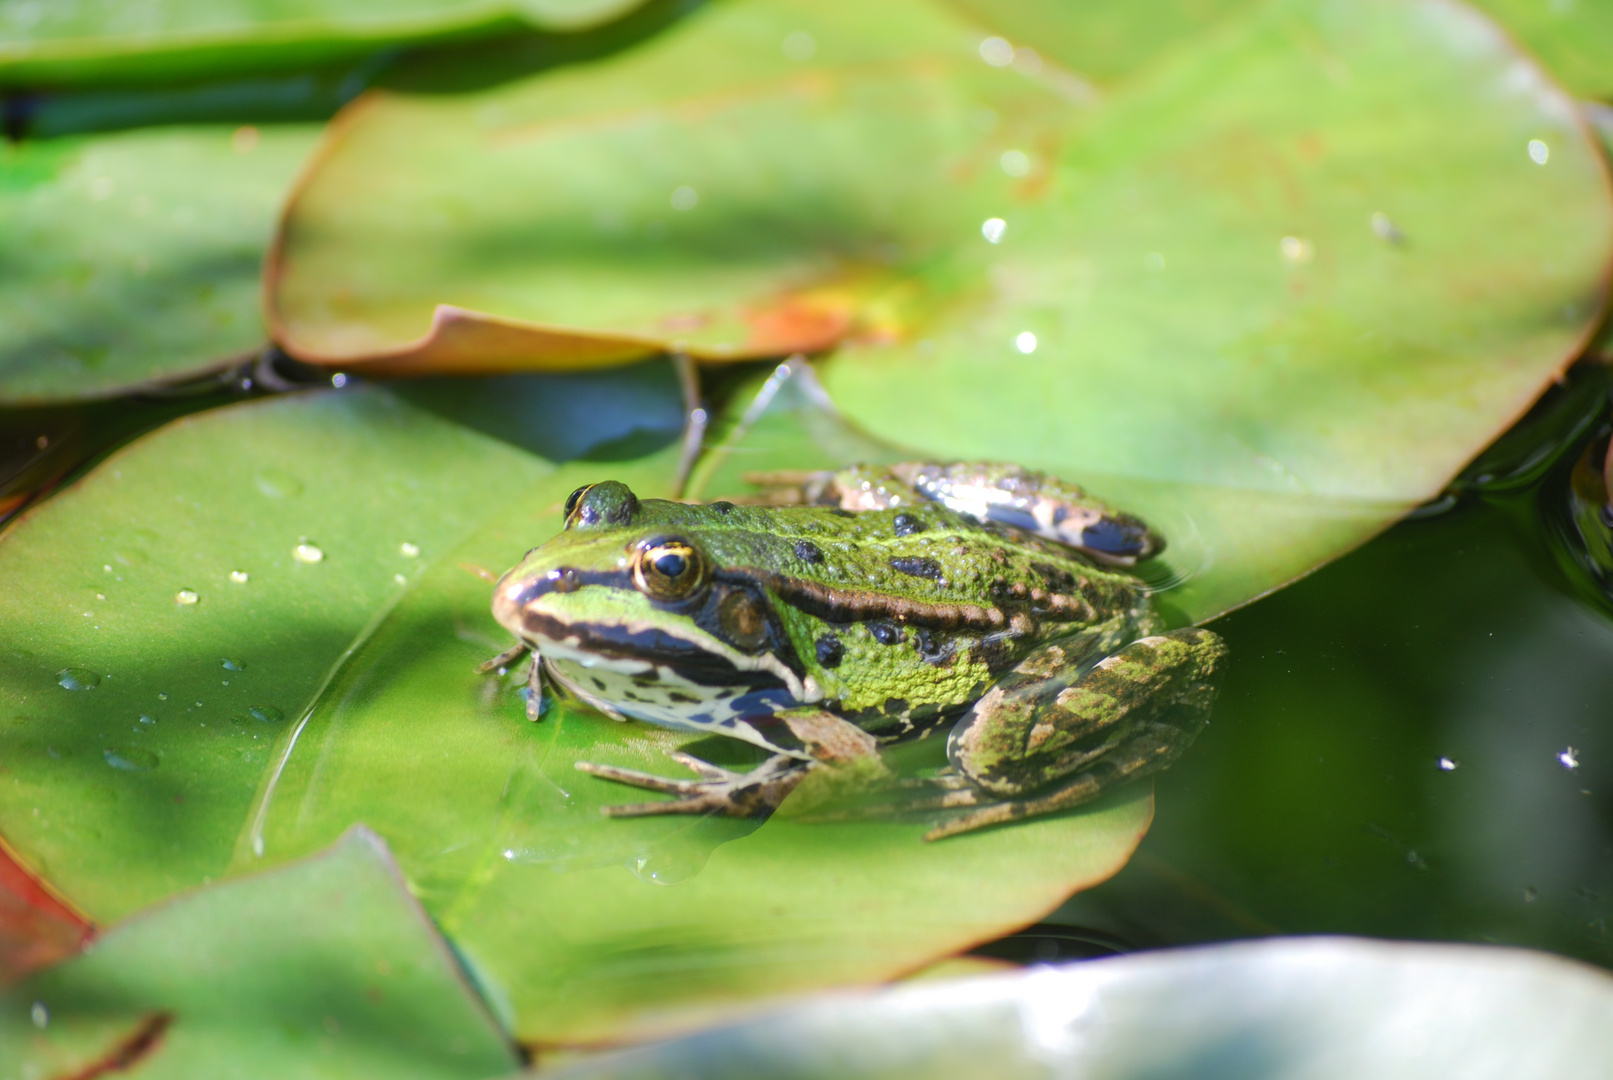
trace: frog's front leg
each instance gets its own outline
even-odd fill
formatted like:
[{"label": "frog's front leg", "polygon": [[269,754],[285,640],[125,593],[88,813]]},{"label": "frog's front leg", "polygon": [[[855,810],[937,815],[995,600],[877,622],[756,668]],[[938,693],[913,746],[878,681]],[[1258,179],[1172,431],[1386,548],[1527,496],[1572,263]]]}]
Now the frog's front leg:
[{"label": "frog's front leg", "polygon": [[623,817],[675,814],[713,814],[732,817],[767,817],[806,780],[808,801],[815,806],[836,796],[843,788],[877,781],[888,775],[873,737],[827,710],[798,707],[772,716],[789,736],[778,741],[799,744],[800,754],[777,753],[747,773],[728,770],[681,752],[669,752],[669,757],[698,774],[699,779],[672,779],[636,770],[578,761],[575,768],[604,779],[677,796],[670,800],[603,807],[606,816]]},{"label": "frog's front leg", "polygon": [[1226,648],[1217,635],[1201,629],[1188,629],[1140,639],[1081,674],[1067,665],[1062,645],[1054,643],[1037,650],[988,692],[954,728],[948,742],[948,758],[973,792],[975,808],[929,833],[928,840],[1067,808],[1090,800],[1116,784],[1166,768],[1189,746],[1208,720]]}]

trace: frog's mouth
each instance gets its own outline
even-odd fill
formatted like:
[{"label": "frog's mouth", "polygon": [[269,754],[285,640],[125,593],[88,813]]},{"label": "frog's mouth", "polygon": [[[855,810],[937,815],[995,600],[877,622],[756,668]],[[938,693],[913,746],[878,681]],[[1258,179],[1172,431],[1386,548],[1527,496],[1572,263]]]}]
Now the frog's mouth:
[{"label": "frog's mouth", "polygon": [[707,687],[782,688],[800,692],[802,681],[772,656],[747,656],[713,642],[694,641],[669,633],[663,628],[611,622],[567,622],[529,607],[521,615],[521,636],[533,643],[547,660],[566,660],[586,668],[599,667],[635,676],[664,669],[675,677],[667,681]]}]

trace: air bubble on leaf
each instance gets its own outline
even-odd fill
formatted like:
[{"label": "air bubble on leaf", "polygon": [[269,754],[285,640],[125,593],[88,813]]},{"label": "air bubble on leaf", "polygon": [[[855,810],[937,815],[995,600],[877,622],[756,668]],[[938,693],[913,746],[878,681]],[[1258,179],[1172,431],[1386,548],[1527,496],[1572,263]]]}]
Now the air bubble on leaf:
[{"label": "air bubble on leaf", "polygon": [[807,32],[798,30],[790,33],[783,39],[782,50],[786,58],[796,61],[804,61],[812,59],[816,54],[818,46],[814,36]]},{"label": "air bubble on leaf", "polygon": [[200,599],[199,595],[194,589],[184,588],[175,594],[175,602],[182,606],[192,606],[198,604]]},{"label": "air bubble on leaf", "polygon": [[245,670],[245,662],[237,659],[227,657],[223,659],[222,663],[225,670],[238,672]]},{"label": "air bubble on leaf", "polygon": [[1006,229],[1006,224],[1004,219],[993,217],[985,221],[981,227],[981,232],[984,238],[991,244],[997,244],[1001,242]]},{"label": "air bubble on leaf", "polygon": [[397,585],[407,585],[407,577],[401,573],[394,574],[393,580]]},{"label": "air bubble on leaf", "polygon": [[250,579],[250,575],[246,571],[237,569],[230,572],[229,577],[230,581],[237,584],[246,584]]},{"label": "air bubble on leaf", "polygon": [[308,564],[316,564],[321,562],[325,556],[323,550],[315,544],[307,541],[303,541],[297,545],[293,552],[294,557],[299,561]]},{"label": "air bubble on leaf", "polygon": [[1282,256],[1289,261],[1297,264],[1309,262],[1314,256],[1314,249],[1309,240],[1296,236],[1286,236],[1281,239],[1279,246]]},{"label": "air bubble on leaf", "polygon": [[1372,230],[1379,238],[1391,243],[1400,243],[1404,238],[1403,233],[1388,215],[1381,211],[1376,211],[1371,215],[1370,222]]},{"label": "air bubble on leaf", "polygon": [[1001,37],[986,37],[979,45],[978,50],[981,59],[993,67],[1005,67],[1013,62],[1015,54],[1014,46]]},{"label": "air bubble on leaf", "polygon": [[65,689],[73,691],[92,689],[100,684],[102,676],[95,672],[87,669],[75,667],[67,667],[57,673],[57,683]]},{"label": "air bubble on leaf", "polygon": [[1541,139],[1530,139],[1527,149],[1529,158],[1538,165],[1543,165],[1548,162],[1550,154],[1549,146]]},{"label": "air bubble on leaf", "polygon": [[413,558],[417,558],[420,554],[421,549],[417,544],[406,541],[400,545],[400,552],[406,557]]},{"label": "air bubble on leaf", "polygon": [[284,719],[284,713],[279,709],[270,705],[255,705],[248,708],[247,713],[255,720],[266,723],[278,723]]},{"label": "air bubble on leaf", "polygon": [[104,760],[112,767],[124,771],[148,771],[158,766],[159,760],[157,753],[144,749],[131,747],[110,747],[103,751]]},{"label": "air bubble on leaf", "polygon": [[157,723],[157,718],[149,714],[143,713],[139,715],[138,719],[141,724],[148,725],[153,725]]},{"label": "air bubble on leaf", "polygon": [[257,487],[261,493],[272,498],[293,498],[303,493],[304,485],[300,479],[283,469],[273,466],[265,466],[256,472],[254,478]]}]

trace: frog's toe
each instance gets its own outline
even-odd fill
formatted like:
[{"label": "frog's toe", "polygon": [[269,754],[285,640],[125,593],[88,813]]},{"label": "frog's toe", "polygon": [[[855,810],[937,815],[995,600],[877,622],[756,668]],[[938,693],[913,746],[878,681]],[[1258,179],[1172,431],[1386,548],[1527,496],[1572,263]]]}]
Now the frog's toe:
[{"label": "frog's toe", "polygon": [[645,772],[589,762],[576,762],[576,769],[602,779],[676,796],[671,800],[606,806],[601,811],[609,817],[630,817],[664,815],[717,815],[733,817],[765,817],[770,815],[808,772],[811,764],[779,754],[746,773],[734,772],[679,752],[670,752],[668,756],[700,775],[700,779],[673,779]]}]

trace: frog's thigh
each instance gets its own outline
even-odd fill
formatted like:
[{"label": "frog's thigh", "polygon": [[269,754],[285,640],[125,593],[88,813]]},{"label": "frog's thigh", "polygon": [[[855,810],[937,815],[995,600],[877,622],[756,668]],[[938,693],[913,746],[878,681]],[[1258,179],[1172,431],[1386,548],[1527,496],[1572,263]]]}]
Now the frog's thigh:
[{"label": "frog's thigh", "polygon": [[1140,639],[1073,680],[1061,677],[1059,645],[1039,649],[989,691],[958,724],[949,736],[948,755],[952,763],[976,788],[1001,798],[1016,798],[1063,779],[1102,770],[1087,798],[1108,783],[1165,767],[1188,746],[1203,727],[1214,700],[1217,676],[1227,649],[1209,630],[1188,629]]},{"label": "frog's thigh", "polygon": [[828,711],[814,708],[798,708],[776,714],[813,758],[813,766],[794,788],[788,806],[790,815],[809,813],[840,799],[857,795],[878,786],[890,778],[890,772],[879,753],[877,741],[865,731]]}]

